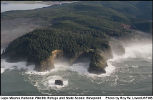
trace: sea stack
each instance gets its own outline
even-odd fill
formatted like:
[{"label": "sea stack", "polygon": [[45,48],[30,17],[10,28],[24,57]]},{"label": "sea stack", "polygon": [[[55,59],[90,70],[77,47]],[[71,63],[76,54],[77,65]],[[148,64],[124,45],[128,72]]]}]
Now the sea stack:
[{"label": "sea stack", "polygon": [[62,86],[63,85],[63,81],[61,80],[55,80],[55,85],[61,85]]}]

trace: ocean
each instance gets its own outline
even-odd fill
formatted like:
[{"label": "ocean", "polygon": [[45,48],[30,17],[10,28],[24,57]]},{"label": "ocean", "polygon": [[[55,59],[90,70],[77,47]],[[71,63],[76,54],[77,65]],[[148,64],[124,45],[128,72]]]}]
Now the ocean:
[{"label": "ocean", "polygon": [[[28,66],[26,66],[26,62],[9,63],[4,60],[6,59],[1,59],[1,91],[2,95],[87,95],[96,95],[100,96],[113,95],[138,95],[142,96],[147,95],[152,95],[152,43],[144,44],[143,46],[140,42],[140,44],[134,45],[130,45],[129,47],[125,47],[125,54],[121,56],[118,56],[114,54],[113,58],[107,61],[108,65],[106,68],[106,74],[101,74],[99,75],[88,73],[87,68],[88,70],[89,62],[81,63],[76,63],[71,66],[68,66],[68,64],[64,62],[58,63],[55,64],[55,69],[51,70],[52,71],[40,72],[33,71],[34,65]],[[62,86],[55,85],[54,82],[57,79],[63,80],[64,85]]]},{"label": "ocean", "polygon": [[[134,95],[141,96],[148,95],[152,95],[152,42],[144,43],[142,41],[137,44],[131,44],[125,47],[125,54],[121,56],[118,56],[113,53],[113,58],[107,61],[108,66],[106,68],[106,74],[99,75],[88,73],[89,62],[80,63],[76,63],[70,66],[65,62],[57,63],[55,65],[55,69],[45,72],[37,72],[33,70],[34,65],[26,66],[26,62],[22,62],[10,63],[5,60],[6,59],[1,59],[1,95],[6,96],[10,96],[17,95],[15,96],[25,95],[23,96],[30,95],[56,95],[54,96],[62,95],[66,96],[67,95],[94,95],[100,96],[121,95],[126,95],[130,96]],[[14,9],[14,5],[11,9],[12,3],[11,5],[6,4],[2,4],[4,9],[2,12],[13,10],[22,10],[20,6],[19,9]],[[63,80],[64,84],[63,86],[54,85],[54,81],[57,79]],[[4,7],[6,5],[9,7]],[[36,9],[35,7],[31,9]],[[33,5],[30,5],[29,8]]]}]

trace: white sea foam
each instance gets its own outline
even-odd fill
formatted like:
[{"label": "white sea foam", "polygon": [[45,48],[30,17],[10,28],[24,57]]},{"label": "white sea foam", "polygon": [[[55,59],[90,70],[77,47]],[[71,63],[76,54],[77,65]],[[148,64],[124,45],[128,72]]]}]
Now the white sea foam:
[{"label": "white sea foam", "polygon": [[69,70],[76,72],[77,72],[81,75],[85,75],[88,74],[88,70],[87,70],[89,66],[89,62],[87,63],[76,63],[71,66],[70,66]]},{"label": "white sea foam", "polygon": [[[91,62],[81,63],[76,63],[70,66],[69,64],[65,62],[61,62],[55,63],[55,68],[49,71],[39,72],[35,71],[34,68],[35,67],[34,65],[26,66],[26,62],[20,62],[12,63],[6,62],[6,60],[5,59],[1,59],[1,73],[3,73],[7,70],[15,70],[13,69],[21,70],[25,70],[25,73],[22,74],[27,75],[28,75],[28,80],[43,94],[53,95],[51,91],[55,90],[57,91],[61,91],[64,89],[69,89],[68,87],[70,82],[69,81],[69,76],[66,75],[72,75],[70,74],[60,74],[60,72],[64,73],[71,72],[75,72],[80,75],[87,77],[94,82],[95,82],[94,79],[96,80],[98,79],[103,80],[105,81],[100,81],[99,84],[101,84],[106,81],[111,81],[111,86],[118,86],[121,81],[123,85],[127,83],[131,83],[135,81],[135,77],[130,77],[125,79],[119,76],[115,73],[118,71],[117,66],[114,66],[113,63],[118,61],[122,61],[122,59],[131,58],[146,58],[146,59],[150,57],[152,60],[152,44],[147,44],[145,45],[132,45],[125,47],[125,55],[119,56],[113,54],[113,58],[108,60],[107,62],[106,73],[97,75],[98,74],[93,74],[88,72],[89,64]],[[55,80],[61,80],[63,81],[63,85],[57,85],[55,84]],[[134,65],[128,65],[128,64],[125,66],[130,67],[137,68],[140,66]],[[98,83],[97,81],[96,83]],[[110,78],[107,78],[108,77]]]},{"label": "white sea foam", "polygon": [[[30,81],[32,82],[35,87],[37,87],[37,88],[41,93],[46,94],[45,90],[46,92],[46,90],[49,91],[53,89],[54,90],[61,90],[63,88],[68,86],[68,79],[63,78],[61,75],[56,75],[59,74],[55,72],[59,72],[60,74],[60,71],[66,71],[67,67],[67,66],[63,64],[65,66],[60,65],[62,64],[60,63],[57,64],[56,62],[55,67],[55,68],[49,71],[39,72],[34,70],[30,70],[24,73],[28,75],[30,76],[28,76]],[[63,81],[63,85],[57,85],[55,84],[55,80],[61,80]],[[52,95],[51,94],[47,92],[48,95]],[[39,78],[35,78],[37,77],[39,76]]]},{"label": "white sea foam", "polygon": [[53,72],[62,71],[64,71],[68,70],[70,65],[66,62],[58,62],[54,64],[55,68],[51,71]]},{"label": "white sea foam", "polygon": [[85,63],[78,63],[74,64],[71,66],[69,66],[69,64],[65,62],[61,62],[55,63],[55,68],[49,71],[39,72],[35,71],[34,68],[36,66],[32,65],[28,66],[26,64],[28,63],[24,62],[18,62],[12,63],[8,62],[4,59],[1,59],[1,74],[5,72],[7,70],[12,70],[16,69],[21,70],[25,70],[26,75],[27,74],[36,75],[47,75],[51,73],[60,71],[64,71],[68,70],[77,72],[81,75],[87,75],[85,76],[95,77],[95,76],[99,77],[108,76],[112,73],[115,68],[115,67],[111,65],[111,61],[113,61],[113,59],[111,59],[107,61],[108,65],[108,67],[106,67],[106,72],[108,73],[98,75],[94,74],[92,74],[88,72],[89,62]]},{"label": "white sea foam", "polygon": [[47,75],[51,72],[49,71],[39,72],[35,70],[27,70],[25,73],[29,75],[41,75],[39,76],[46,75]]},{"label": "white sea foam", "polygon": [[[61,90],[63,88],[68,86],[68,79],[64,79],[64,78],[58,75],[48,76],[44,75],[46,76],[41,77],[40,79],[36,79],[36,80],[32,78],[29,79],[35,81],[34,84],[34,86],[38,88],[39,91],[43,93],[43,91],[47,91],[45,90],[49,91],[53,89],[54,90]],[[55,84],[55,80],[62,80],[63,81],[63,85],[57,85]]]},{"label": "white sea foam", "polygon": [[[63,88],[68,86],[68,79],[64,79],[62,76],[58,75],[55,74],[57,74],[56,72],[64,71],[68,70],[69,66],[68,63],[64,62],[59,62],[54,64],[55,68],[49,71],[39,72],[38,72],[34,70],[30,70],[26,72],[25,73],[29,75],[30,75],[29,78],[30,81],[34,81],[34,86],[36,86],[40,92],[43,92],[41,93],[45,94],[47,93],[43,91],[46,90],[48,91],[52,89],[57,90],[59,90]],[[61,80],[63,81],[63,85],[57,85],[55,84],[55,80]],[[32,76],[34,75],[38,75],[40,76],[38,79],[32,78],[36,76]],[[49,93],[46,94],[50,95]]]},{"label": "white sea foam", "polygon": [[[118,55],[113,54],[113,58],[108,60],[107,62],[106,73],[97,75],[98,74],[93,74],[88,72],[89,64],[89,62],[83,63],[76,63],[70,66],[65,62],[55,63],[55,68],[49,71],[42,72],[38,72],[34,70],[34,65],[26,66],[26,62],[9,63],[5,61],[7,60],[1,59],[1,73],[4,73],[6,69],[7,70],[11,70],[15,69],[22,70],[20,69],[26,70],[26,74],[30,75],[29,78],[29,80],[34,81],[34,83],[33,85],[37,87],[41,92],[44,92],[45,90],[49,91],[53,89],[55,90],[59,90],[65,88],[63,87],[67,87],[69,83],[68,80],[69,79],[62,78],[65,76],[56,74],[61,71],[68,72],[66,71],[71,71],[76,72],[80,75],[89,77],[94,78],[100,77],[99,78],[103,77],[110,76],[114,73],[116,72],[116,67],[112,65],[113,62],[120,61],[123,59],[128,58],[146,58],[146,60],[149,56],[152,60],[152,44],[141,45],[137,44],[138,45],[132,45],[125,47],[125,54],[121,56],[116,56]],[[55,85],[55,80],[61,80],[63,81],[63,85]],[[113,84],[116,86],[119,79],[119,78],[117,75],[116,77]],[[135,80],[132,78],[130,78],[129,82],[133,82]],[[40,75],[40,76],[37,80],[34,75]],[[133,65],[130,67],[137,68],[139,67],[135,65]],[[125,82],[124,79],[123,82]],[[129,66],[128,64],[127,66]]]},{"label": "white sea foam", "polygon": [[31,65],[27,66],[27,63],[25,61],[19,62],[15,62],[11,63],[13,62],[8,62],[4,59],[1,59],[1,75],[3,73],[7,70],[12,70],[16,69],[21,70],[29,70],[29,71],[34,69],[34,65]]},{"label": "white sea foam", "polygon": [[[112,75],[110,74],[114,71],[115,67],[111,65],[111,60],[108,60],[108,67],[106,69],[107,73],[106,74],[96,75],[97,74],[92,74],[88,72],[89,62],[85,63],[76,63],[71,66],[70,66],[66,63],[65,62],[61,63],[62,62],[58,63],[55,64],[55,68],[54,69],[50,71],[40,72],[33,71],[31,70],[32,71],[27,71],[26,74],[30,74],[29,79],[30,81],[34,81],[34,84],[32,85],[36,86],[41,93],[46,94],[46,89],[48,91],[49,91],[53,89],[54,90],[59,90],[63,89],[63,88],[68,86],[69,82],[68,83],[68,79],[62,77],[65,77],[62,75],[57,75],[59,74],[55,72],[59,72],[62,71],[67,72],[68,70],[71,71],[76,72],[80,75],[81,75],[94,78],[98,77],[102,77]],[[63,85],[57,85],[55,84],[55,80],[61,80],[63,81]],[[36,77],[32,75],[40,75],[40,77],[38,78],[34,78]],[[47,93],[49,96],[50,94],[47,91]],[[53,73],[55,74],[52,74]]]},{"label": "white sea foam", "polygon": [[104,77],[109,76],[116,71],[115,70],[116,67],[112,65],[112,63],[113,59],[109,59],[107,62],[108,67],[107,65],[106,69],[105,67],[106,73],[98,74],[100,75],[89,73],[88,74],[89,76],[94,78],[97,77]]},{"label": "white sea foam", "polygon": [[[152,45],[151,43],[149,44],[136,44],[130,45],[126,47],[125,48],[125,54],[121,56],[120,56],[113,54],[113,59],[109,59],[107,62],[108,65],[105,70],[106,70],[106,73],[105,74],[95,75],[97,74],[92,74],[88,72],[89,62],[87,63],[78,63],[74,64],[71,66],[67,65],[69,64],[64,62],[57,63],[55,64],[55,68],[52,70],[51,71],[39,72],[33,70],[35,66],[34,65],[26,66],[26,62],[20,62],[12,63],[6,62],[6,60],[5,59],[1,59],[1,73],[3,73],[7,70],[19,69],[19,70],[23,69],[28,71],[25,73],[30,74],[45,75],[50,73],[53,72],[64,71],[69,70],[77,72],[81,75],[85,75],[93,77],[97,76],[98,77],[108,76],[112,74],[115,69],[115,66],[112,65],[112,62],[116,61],[120,61],[121,59],[130,58],[144,58],[148,59],[146,58],[152,59]],[[2,53],[2,48],[1,51]],[[135,67],[134,65],[133,67]]]},{"label": "white sea foam", "polygon": [[2,47],[1,50],[1,55],[4,49]]},{"label": "white sea foam", "polygon": [[[68,80],[66,79],[64,79],[60,76],[55,76],[57,75],[53,76],[50,76],[43,80],[41,81],[43,81],[43,85],[48,88],[55,89],[60,89],[64,87],[68,86]],[[55,80],[62,80],[63,81],[63,85],[57,85],[55,84]]]},{"label": "white sea foam", "polygon": [[132,65],[133,68],[138,68],[140,66],[136,65]]},{"label": "white sea foam", "polygon": [[25,71],[26,74],[37,75],[47,75],[51,73],[54,73],[60,71],[65,71],[69,69],[69,64],[66,62],[57,62],[59,63],[55,63],[54,66],[56,67],[51,70],[40,72],[33,70],[28,70],[26,73]]},{"label": "white sea foam", "polygon": [[71,67],[70,65],[70,70],[73,71],[78,72],[78,74],[82,75],[86,75],[86,76],[94,78],[97,77],[101,77],[110,76],[115,70],[115,66],[114,66],[111,64],[113,60],[114,59],[110,59],[107,61],[107,65],[108,65],[105,70],[106,70],[106,73],[100,74],[99,75],[90,73],[88,71],[89,66],[89,62],[87,63],[79,63],[73,64]]},{"label": "white sea foam", "polygon": [[124,57],[127,58],[150,58],[148,59],[152,58],[152,44],[145,44],[141,43],[143,44],[136,44],[126,47],[125,48],[125,53]]},{"label": "white sea foam", "polygon": [[[152,60],[152,43],[138,43],[140,44],[136,43],[138,44],[131,44],[125,47],[125,54],[120,56],[119,55],[115,55],[113,52],[113,58],[108,60],[107,63],[108,66],[107,66],[105,70],[107,71],[105,72],[107,73],[98,75],[94,74],[88,73],[87,69],[86,71],[88,76],[95,77],[102,77],[109,76],[114,72],[115,72],[116,67],[112,65],[112,62],[116,62],[121,61],[128,58],[142,58]],[[134,65],[132,65],[133,68],[137,68],[140,66]],[[82,68],[81,66],[80,68]]]},{"label": "white sea foam", "polygon": [[114,56],[113,60],[119,62],[117,61],[123,60],[129,58],[142,58],[150,60],[152,60],[152,43],[144,44],[145,43],[140,43],[138,44],[131,44],[127,46],[125,46],[125,54],[121,56],[117,55],[113,53],[113,58]]}]

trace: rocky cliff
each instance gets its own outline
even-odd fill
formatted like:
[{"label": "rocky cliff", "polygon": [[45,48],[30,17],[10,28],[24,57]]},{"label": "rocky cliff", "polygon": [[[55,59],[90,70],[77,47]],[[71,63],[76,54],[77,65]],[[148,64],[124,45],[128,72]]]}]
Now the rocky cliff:
[{"label": "rocky cliff", "polygon": [[54,68],[54,60],[58,57],[62,56],[63,52],[62,50],[54,50],[51,52],[51,56],[50,56],[46,59],[36,64],[35,70],[36,69],[38,71],[43,71],[50,70]]},{"label": "rocky cliff", "polygon": [[112,58],[112,53],[110,48],[108,49],[103,51],[98,49],[99,50],[94,50],[92,53],[91,60],[88,70],[90,73],[101,74],[102,73],[106,73],[105,69],[107,66],[107,60],[111,58]]}]

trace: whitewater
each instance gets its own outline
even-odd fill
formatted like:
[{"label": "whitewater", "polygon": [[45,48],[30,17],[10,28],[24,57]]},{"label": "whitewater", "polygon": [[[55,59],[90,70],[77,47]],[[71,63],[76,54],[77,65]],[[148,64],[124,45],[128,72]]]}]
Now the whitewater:
[{"label": "whitewater", "polygon": [[[107,62],[108,66],[106,68],[106,74],[99,74],[101,75],[92,74],[88,72],[89,62],[86,62],[76,63],[71,66],[70,66],[65,62],[56,63],[54,69],[50,71],[42,72],[38,72],[34,70],[34,65],[27,66],[25,62],[8,63],[5,59],[1,59],[1,65],[2,87],[2,95],[58,95],[151,95],[152,93],[152,88],[151,90],[152,84],[152,43],[138,43],[136,44],[131,44],[127,46],[125,46],[125,54],[121,56],[115,55],[113,52],[113,58],[108,60]],[[54,82],[57,79],[63,80],[63,86],[55,85]],[[22,89],[14,88],[21,85]],[[10,92],[10,89],[14,89],[14,91]],[[14,81],[15,78],[19,80]],[[26,90],[24,87],[26,84]],[[16,85],[13,87],[11,86]],[[1,52],[2,54],[2,49]]]}]

